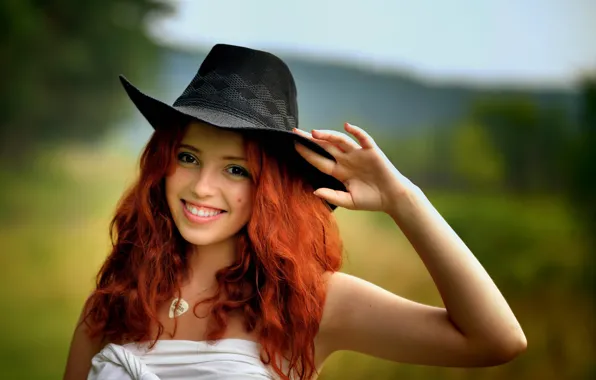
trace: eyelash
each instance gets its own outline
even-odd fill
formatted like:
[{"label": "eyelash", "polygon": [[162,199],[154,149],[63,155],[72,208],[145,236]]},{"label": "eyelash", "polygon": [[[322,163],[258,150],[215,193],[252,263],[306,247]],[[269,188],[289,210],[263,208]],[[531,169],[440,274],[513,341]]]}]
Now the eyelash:
[{"label": "eyelash", "polygon": [[[196,157],[189,153],[185,152],[182,152],[178,154],[178,161],[184,164],[191,164],[199,163],[199,161]],[[251,177],[248,171],[244,168],[240,166],[236,165],[231,166],[226,169],[240,169],[241,173],[239,174],[235,174],[228,171],[229,174],[233,176],[247,177]],[[188,162],[183,158],[188,157],[195,161],[193,162]]]}]

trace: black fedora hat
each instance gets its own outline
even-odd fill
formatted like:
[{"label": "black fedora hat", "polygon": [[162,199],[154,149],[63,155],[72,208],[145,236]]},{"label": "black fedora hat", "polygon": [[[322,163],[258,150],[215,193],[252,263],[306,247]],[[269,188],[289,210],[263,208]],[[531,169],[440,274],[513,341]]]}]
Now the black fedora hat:
[{"label": "black fedora hat", "polygon": [[[217,44],[210,51],[190,83],[172,106],[143,93],[121,75],[120,79],[129,97],[154,129],[166,128],[195,119],[217,127],[233,130],[253,131],[273,142],[277,152],[285,158],[316,189],[323,187],[345,191],[345,186],[334,177],[324,174],[304,160],[295,150],[292,142],[297,141],[323,156],[333,159],[331,155],[318,145],[303,137],[292,132],[292,128],[298,128],[298,116],[297,91],[293,77],[288,67],[281,59],[270,53],[244,47],[222,44]],[[332,210],[337,207],[329,204]]]}]

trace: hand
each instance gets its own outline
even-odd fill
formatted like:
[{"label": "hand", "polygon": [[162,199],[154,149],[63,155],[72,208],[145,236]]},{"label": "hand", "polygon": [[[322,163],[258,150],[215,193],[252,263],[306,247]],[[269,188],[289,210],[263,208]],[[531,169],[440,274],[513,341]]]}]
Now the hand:
[{"label": "hand", "polygon": [[322,172],[336,178],[346,186],[347,192],[333,190],[326,188],[321,188],[315,191],[315,195],[335,205],[353,210],[383,211],[388,212],[393,199],[406,193],[410,190],[414,189],[414,185],[398,171],[369,135],[360,128],[345,122],[345,130],[356,138],[357,142],[344,133],[333,131],[325,131],[313,130],[311,134],[294,128],[295,133],[303,136],[318,144],[334,157],[336,161],[324,157],[296,142],[296,149],[303,158]]}]

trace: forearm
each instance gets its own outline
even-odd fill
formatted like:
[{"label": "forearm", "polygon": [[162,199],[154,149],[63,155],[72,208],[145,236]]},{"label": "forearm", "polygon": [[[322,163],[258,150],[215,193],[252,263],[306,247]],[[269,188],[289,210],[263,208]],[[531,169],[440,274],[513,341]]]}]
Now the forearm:
[{"label": "forearm", "polygon": [[423,261],[439,290],[450,319],[454,325],[471,343],[486,344],[507,349],[516,350],[525,345],[525,338],[517,320],[504,298],[490,277],[469,249],[419,189],[415,188],[409,191],[394,196],[388,213],[404,233]]}]

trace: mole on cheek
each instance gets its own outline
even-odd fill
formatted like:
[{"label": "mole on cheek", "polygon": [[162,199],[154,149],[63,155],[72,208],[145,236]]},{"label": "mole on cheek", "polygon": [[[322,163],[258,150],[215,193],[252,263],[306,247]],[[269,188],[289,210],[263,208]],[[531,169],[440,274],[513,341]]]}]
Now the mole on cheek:
[{"label": "mole on cheek", "polygon": [[243,202],[242,198],[238,198],[237,201],[238,204],[241,204]]}]

